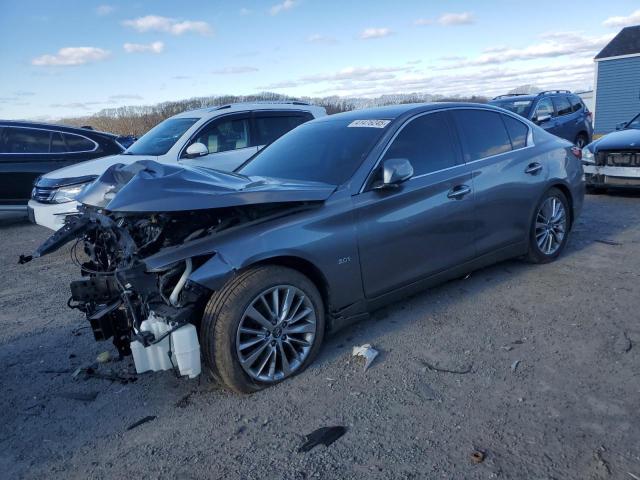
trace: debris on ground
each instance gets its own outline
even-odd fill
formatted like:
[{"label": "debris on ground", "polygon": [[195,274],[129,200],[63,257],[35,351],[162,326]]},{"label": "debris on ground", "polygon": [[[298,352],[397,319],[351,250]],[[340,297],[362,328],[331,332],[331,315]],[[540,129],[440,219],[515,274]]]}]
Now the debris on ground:
[{"label": "debris on ground", "polygon": [[467,374],[472,372],[472,366],[471,364],[466,367],[459,369],[446,368],[437,366],[430,363],[424,360],[422,360],[423,365],[428,369],[431,370],[445,373],[458,374]]},{"label": "debris on ground", "polygon": [[175,403],[175,407],[180,408],[185,408],[191,404],[191,397],[195,392],[196,391],[192,391],[185,395]]},{"label": "debris on ground", "polygon": [[72,371],[69,369],[48,369],[46,370],[42,370],[41,373],[46,374],[64,374],[69,373]]},{"label": "debris on ground", "polygon": [[596,468],[600,470],[608,475],[611,475],[611,469],[607,461],[602,457],[602,453],[607,450],[602,446],[594,452],[594,459],[596,462]]},{"label": "debris on ground", "polygon": [[322,443],[325,447],[329,446],[346,433],[347,428],[343,426],[334,426],[330,427],[323,427],[316,430],[305,436],[305,442],[298,448],[297,452],[300,453],[308,452],[316,446]]},{"label": "debris on ground", "polygon": [[514,373],[515,373],[518,367],[521,362],[520,360],[516,360],[512,363],[511,367],[511,371]]},{"label": "debris on ground", "polygon": [[96,361],[101,364],[108,363],[110,360],[111,359],[109,351],[104,351],[97,356]]},{"label": "debris on ground", "polygon": [[379,352],[373,348],[370,344],[365,344],[361,346],[354,346],[352,352],[352,356],[357,357],[361,357],[365,359],[364,371],[366,371],[372,363],[374,359],[378,356]]},{"label": "debris on ground", "polygon": [[633,345],[627,333],[624,330],[618,337],[616,341],[614,346],[616,353],[620,353],[620,354],[629,352],[632,349]]},{"label": "debris on ground", "polygon": [[82,374],[84,374],[84,379],[94,378],[116,382],[123,384],[123,385],[137,381],[137,376],[127,373],[125,374],[121,373],[117,373],[112,370],[105,372],[101,372],[97,370],[97,365],[86,367],[79,367],[72,373],[72,378],[77,379]]},{"label": "debris on ground", "polygon": [[128,426],[126,430],[128,431],[136,428],[139,426],[154,420],[158,417],[156,416],[147,416],[135,422],[129,426]]},{"label": "debris on ground", "polygon": [[93,401],[97,398],[98,392],[89,392],[85,393],[79,392],[62,392],[57,395],[60,397],[70,399],[87,402]]},{"label": "debris on ground", "polygon": [[476,464],[482,463],[485,459],[486,455],[485,452],[475,449],[471,454],[471,461]]},{"label": "debris on ground", "polygon": [[618,246],[623,245],[619,242],[607,239],[596,239],[595,242],[613,246]]}]

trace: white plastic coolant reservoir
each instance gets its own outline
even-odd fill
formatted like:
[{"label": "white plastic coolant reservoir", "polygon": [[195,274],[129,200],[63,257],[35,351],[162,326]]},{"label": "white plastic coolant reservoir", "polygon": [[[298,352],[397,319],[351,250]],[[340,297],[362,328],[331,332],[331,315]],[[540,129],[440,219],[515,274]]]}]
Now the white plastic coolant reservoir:
[{"label": "white plastic coolant reservoir", "polygon": [[[142,373],[148,371],[155,371],[168,370],[172,368],[169,352],[171,350],[172,354],[171,358],[178,369],[181,375],[188,375],[191,379],[196,377],[201,373],[200,350],[196,329],[193,324],[185,324],[174,331],[158,343],[146,347],[138,340],[131,342],[131,348],[137,373]],[[173,328],[164,321],[151,313],[148,319],[142,322],[140,330],[153,333],[155,338],[159,338]]]}]

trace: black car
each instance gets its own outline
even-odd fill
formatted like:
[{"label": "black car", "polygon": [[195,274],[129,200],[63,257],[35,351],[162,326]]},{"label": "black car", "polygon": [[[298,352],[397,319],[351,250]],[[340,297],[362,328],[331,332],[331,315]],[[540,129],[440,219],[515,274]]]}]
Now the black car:
[{"label": "black car", "polygon": [[620,124],[616,127],[618,131],[610,133],[588,145],[583,150],[583,161],[587,188],[592,193],[599,193],[609,188],[621,187],[626,188],[640,188],[640,113],[630,121]]},{"label": "black car", "polygon": [[24,209],[30,197],[35,179],[43,174],[78,162],[121,153],[125,149],[117,135],[88,129],[49,124],[17,121],[0,121],[0,210],[13,210]]},{"label": "black car", "polygon": [[591,142],[593,132],[592,121],[592,115],[579,96],[566,90],[553,90],[531,95],[525,94],[513,94],[498,96],[488,103],[516,113],[532,121],[550,133],[574,143],[577,147],[582,148]]}]

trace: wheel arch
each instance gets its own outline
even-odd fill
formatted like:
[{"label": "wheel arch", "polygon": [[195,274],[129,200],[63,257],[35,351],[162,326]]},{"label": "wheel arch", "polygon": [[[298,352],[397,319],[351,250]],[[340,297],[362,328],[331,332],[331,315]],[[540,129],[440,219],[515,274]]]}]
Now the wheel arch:
[{"label": "wheel arch", "polygon": [[[327,279],[323,272],[315,265],[310,261],[301,257],[290,255],[281,255],[262,259],[243,268],[247,268],[262,265],[274,265],[281,266],[293,269],[306,276],[316,287],[320,293],[324,304],[326,316],[331,314],[331,290]],[[327,321],[327,326],[330,324]]]}]

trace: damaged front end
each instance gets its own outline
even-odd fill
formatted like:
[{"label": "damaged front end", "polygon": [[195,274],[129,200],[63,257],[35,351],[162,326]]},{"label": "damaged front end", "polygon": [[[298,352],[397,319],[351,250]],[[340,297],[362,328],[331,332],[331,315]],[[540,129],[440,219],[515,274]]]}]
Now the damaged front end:
[{"label": "damaged front end", "polygon": [[[201,372],[199,344],[197,332],[204,308],[212,292],[207,288],[189,279],[192,273],[216,256],[215,237],[222,231],[282,215],[319,200],[331,190],[326,186],[305,186],[301,196],[300,189],[218,172],[162,165],[152,162],[138,162],[129,166],[115,165],[105,172],[83,195],[78,215],[67,217],[65,225],[40,246],[33,257],[46,255],[73,241],[70,251],[72,261],[80,268],[82,278],[71,283],[71,295],[67,306],[84,312],[98,341],[112,339],[121,357],[133,354],[137,373],[170,369],[193,378]],[[201,245],[195,254],[173,256],[170,264],[147,261],[192,242]],[[21,257],[21,262],[29,261],[32,257]]]}]

